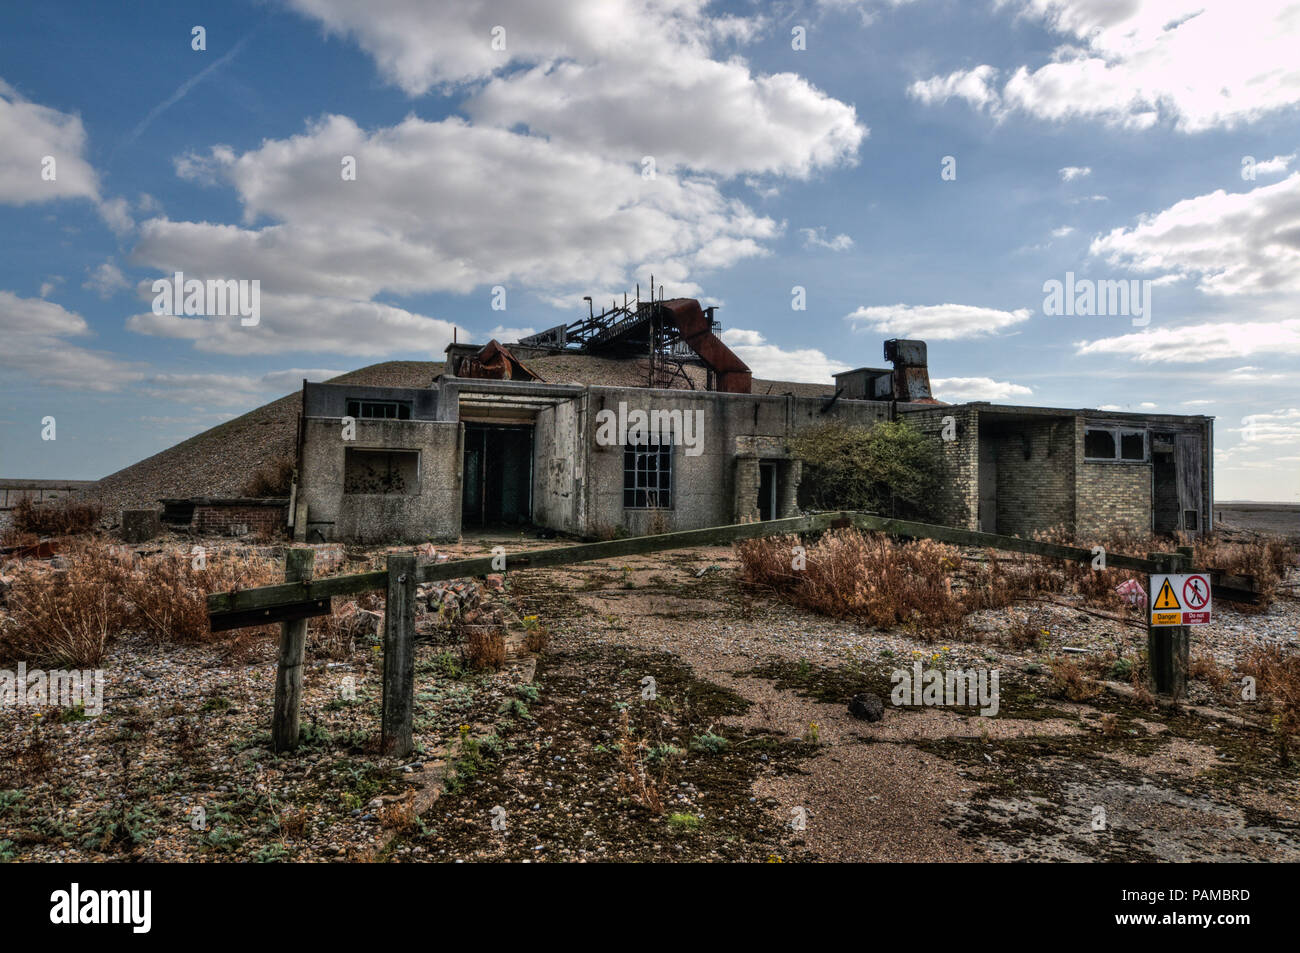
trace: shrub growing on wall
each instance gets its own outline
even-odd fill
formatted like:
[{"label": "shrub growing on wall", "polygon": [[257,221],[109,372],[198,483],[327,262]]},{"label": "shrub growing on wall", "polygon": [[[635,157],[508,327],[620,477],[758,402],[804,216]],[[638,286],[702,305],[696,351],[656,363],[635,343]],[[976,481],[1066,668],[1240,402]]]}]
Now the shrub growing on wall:
[{"label": "shrub growing on wall", "polygon": [[887,516],[931,520],[935,515],[935,495],[941,479],[943,462],[937,443],[904,421],[881,422],[870,427],[854,426],[836,420],[799,430],[791,439],[791,451],[803,460],[803,474],[799,493],[801,506],[820,510],[839,509],[869,510]]}]

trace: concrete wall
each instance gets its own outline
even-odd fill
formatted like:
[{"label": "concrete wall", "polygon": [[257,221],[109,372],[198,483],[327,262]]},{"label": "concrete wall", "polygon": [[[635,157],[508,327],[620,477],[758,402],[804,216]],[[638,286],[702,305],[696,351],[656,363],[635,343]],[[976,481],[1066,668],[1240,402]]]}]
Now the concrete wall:
[{"label": "concrete wall", "polygon": [[[307,534],[310,541],[317,531],[326,541],[339,540],[367,543],[390,542],[450,541],[460,537],[462,434],[460,423],[417,420],[357,420],[355,441],[343,441],[341,419],[308,417],[303,424],[302,466],[298,500],[308,506]],[[348,448],[406,450],[419,453],[419,484],[403,493],[344,493],[345,455]]]},{"label": "concrete wall", "polygon": [[586,457],[582,428],[584,417],[584,402],[579,398],[539,411],[534,422],[534,453],[533,520],[539,525],[578,535],[586,535],[583,489],[585,483],[584,464]]},{"label": "concrete wall", "polygon": [[307,383],[304,388],[304,417],[341,418],[347,413],[347,403],[351,398],[374,401],[400,401],[412,404],[412,420],[436,420],[439,393],[437,388],[406,388]]}]

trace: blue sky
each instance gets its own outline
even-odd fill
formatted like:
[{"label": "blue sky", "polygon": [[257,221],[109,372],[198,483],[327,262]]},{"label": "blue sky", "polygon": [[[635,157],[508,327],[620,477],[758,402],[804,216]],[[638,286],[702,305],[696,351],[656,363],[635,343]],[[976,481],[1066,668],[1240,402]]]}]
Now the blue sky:
[{"label": "blue sky", "polygon": [[[44,3],[0,12],[0,476],[97,478],[312,380],[383,359],[439,359],[454,327],[474,341],[543,329],[582,315],[584,293],[607,299],[654,275],[668,292],[718,304],[729,344],[763,377],[824,381],[841,368],[882,363],[881,341],[894,335],[925,338],[939,398],[1215,415],[1217,498],[1300,501],[1300,159],[1300,4],[1262,0],[1249,8],[1208,0],[811,0],[791,5],[648,0],[363,3],[352,0],[233,0],[227,3]],[[153,314],[151,282],[180,270],[188,277],[260,281],[260,322]],[[1150,315],[1047,315],[1044,284],[1070,273],[1089,281],[1150,281]],[[56,440],[41,440],[45,417],[56,418]],[[355,158],[355,180],[340,174],[345,155]],[[492,309],[496,286],[505,288],[505,311]]]}]

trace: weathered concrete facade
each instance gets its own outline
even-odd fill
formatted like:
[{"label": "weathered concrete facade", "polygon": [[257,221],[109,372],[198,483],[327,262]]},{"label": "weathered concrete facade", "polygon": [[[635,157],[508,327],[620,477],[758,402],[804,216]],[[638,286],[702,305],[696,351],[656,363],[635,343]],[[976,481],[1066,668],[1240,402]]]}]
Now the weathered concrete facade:
[{"label": "weathered concrete facade", "polygon": [[[1103,535],[1118,531],[1171,533],[1204,531],[1212,528],[1212,418],[992,405],[972,404],[901,411],[907,421],[941,440],[947,471],[940,502],[944,521],[950,525],[1010,535],[1027,535],[1055,530],[1086,535]],[[942,439],[946,420],[951,440]]]},{"label": "weathered concrete facade", "polygon": [[[837,394],[806,396],[468,378],[445,374],[426,388],[371,388],[334,384],[305,384],[295,514],[306,513],[295,534],[309,540],[403,541],[456,539],[464,529],[498,523],[540,526],[583,537],[663,532],[796,515],[803,467],[788,449],[791,435],[808,426],[833,419],[867,427],[888,419],[904,419],[939,443],[947,471],[936,501],[943,523],[1016,536],[1054,530],[1083,533],[1200,531],[1211,527],[1212,418],[1108,413],[1103,411],[843,398],[843,393],[876,393],[880,372],[842,375]],[[638,428],[667,427],[672,441],[641,440]]]}]

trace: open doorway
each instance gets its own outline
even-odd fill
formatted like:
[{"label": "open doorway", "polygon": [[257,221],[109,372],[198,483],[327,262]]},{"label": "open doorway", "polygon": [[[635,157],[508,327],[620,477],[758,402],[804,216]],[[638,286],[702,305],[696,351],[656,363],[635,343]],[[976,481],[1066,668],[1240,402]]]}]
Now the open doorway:
[{"label": "open doorway", "polygon": [[466,424],[463,471],[462,525],[479,526],[498,524],[514,525],[531,522],[533,449],[533,427],[529,425],[502,425]]},{"label": "open doorway", "polygon": [[759,461],[759,483],[758,506],[760,522],[776,519],[778,510],[777,499],[777,463],[772,461]]}]

